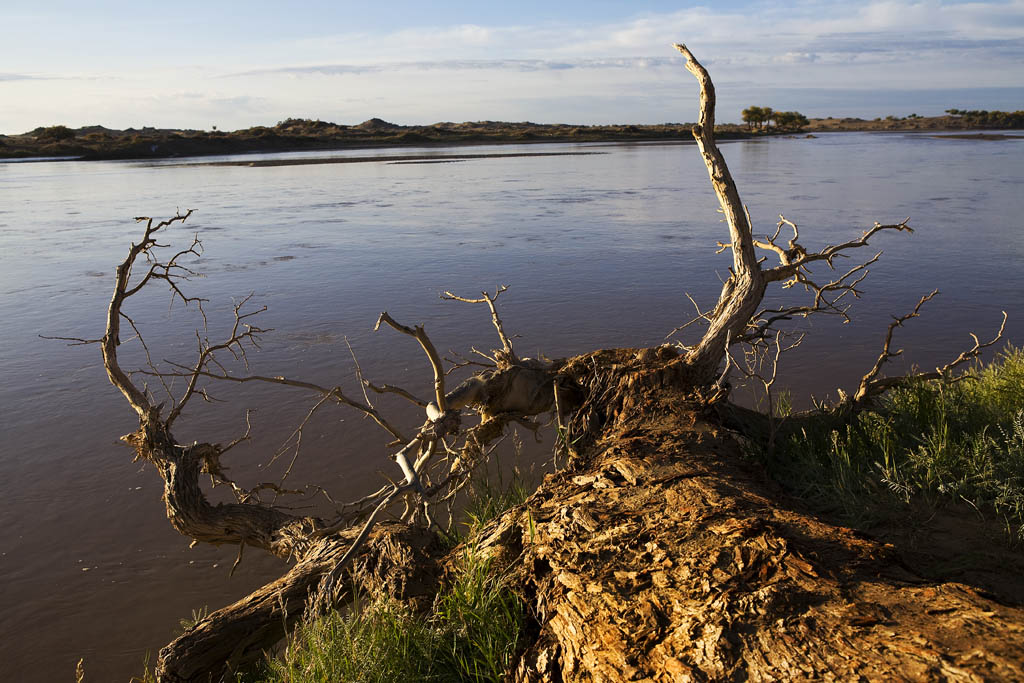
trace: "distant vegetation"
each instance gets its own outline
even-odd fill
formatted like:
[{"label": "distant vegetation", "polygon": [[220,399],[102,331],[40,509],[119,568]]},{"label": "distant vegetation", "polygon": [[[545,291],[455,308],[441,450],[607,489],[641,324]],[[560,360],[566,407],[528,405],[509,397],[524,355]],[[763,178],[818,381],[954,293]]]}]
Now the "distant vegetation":
[{"label": "distant vegetation", "polygon": [[858,118],[843,118],[829,117],[825,119],[811,119],[807,130],[814,131],[946,131],[979,130],[992,129],[1017,129],[1024,128],[1024,112],[978,111],[970,111],[951,109],[943,116],[927,117],[914,113],[904,116],[890,115],[869,120]]},{"label": "distant vegetation", "polygon": [[807,117],[800,113],[795,111],[775,112],[773,117],[777,127],[781,130],[786,131],[799,131],[809,124]]},{"label": "distant vegetation", "polygon": [[975,126],[982,127],[1013,128],[1024,128],[1024,111],[1020,110],[1012,112],[976,110],[949,109],[945,112],[952,116],[958,117]]},{"label": "distant vegetation", "polygon": [[54,126],[36,128],[31,134],[35,136],[36,140],[43,141],[59,141],[71,139],[76,137],[75,131],[64,125],[56,125]]},{"label": "distant vegetation", "polygon": [[749,130],[764,130],[771,127],[773,120],[778,131],[799,131],[810,123],[807,117],[797,111],[776,111],[769,107],[752,106],[743,110],[741,115]]},{"label": "distant vegetation", "polygon": [[[376,117],[355,125],[340,124],[316,119],[288,118],[272,126],[256,126],[236,131],[144,128],[117,130],[95,125],[74,129],[64,125],[41,127],[20,135],[0,136],[0,158],[59,157],[98,159],[161,158],[245,153],[344,149],[420,145],[442,145],[568,142],[692,141],[691,123],[667,123],[651,125],[582,125],[487,121],[403,126]],[[857,118],[809,119],[799,112],[752,106],[742,111],[743,124],[717,124],[716,136],[721,139],[806,131],[899,130],[955,130],[997,128],[1024,128],[1024,111],[1010,112],[950,109],[944,117],[922,117],[915,113],[905,117],[890,116],[869,121]]]},{"label": "distant vegetation", "polygon": [[[319,150],[439,144],[443,145],[507,143],[692,140],[690,123],[670,123],[651,125],[608,125],[592,126],[485,121],[456,123],[442,122],[424,126],[402,126],[375,117],[354,126],[313,119],[289,118],[271,126],[256,126],[235,131],[145,128],[118,130],[95,126],[72,129],[63,125],[38,128],[22,135],[0,136],[0,158],[70,156],[91,159],[159,158],[261,152]],[[741,137],[745,135],[740,126],[727,126],[721,128],[720,137]]]}]

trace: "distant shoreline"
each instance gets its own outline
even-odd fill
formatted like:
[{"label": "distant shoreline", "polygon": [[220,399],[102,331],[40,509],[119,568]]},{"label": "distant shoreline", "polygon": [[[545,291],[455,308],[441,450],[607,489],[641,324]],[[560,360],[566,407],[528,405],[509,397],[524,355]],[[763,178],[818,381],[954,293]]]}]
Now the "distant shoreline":
[{"label": "distant shoreline", "polygon": [[[491,122],[443,123],[426,126],[398,126],[376,118],[354,126],[302,119],[289,119],[272,127],[256,127],[232,132],[145,128],[117,130],[96,126],[73,129],[62,126],[43,127],[22,135],[0,136],[0,159],[33,161],[182,159],[195,157],[290,152],[322,152],[409,147],[443,147],[553,143],[639,143],[692,144],[691,124],[679,123],[652,125],[577,126],[550,124]],[[724,141],[780,136],[799,136],[829,132],[953,133],[944,137],[964,137],[966,131],[994,131],[974,134],[971,138],[988,140],[1017,138],[997,131],[1018,129],[1016,113],[984,112],[984,117],[957,116],[890,118],[871,121],[853,118],[813,119],[799,129],[754,131],[743,125],[725,124],[716,127],[716,137]],[[227,165],[246,166],[289,165],[292,161],[269,162],[221,162]],[[407,163],[444,162],[444,158],[429,154],[403,160]],[[380,159],[376,157],[349,157],[321,163],[352,163]],[[1012,125],[999,127],[985,124],[994,120],[1007,121]],[[514,156],[498,153],[494,155],[458,155],[460,159],[484,156]],[[992,119],[995,113],[1010,119]]]}]

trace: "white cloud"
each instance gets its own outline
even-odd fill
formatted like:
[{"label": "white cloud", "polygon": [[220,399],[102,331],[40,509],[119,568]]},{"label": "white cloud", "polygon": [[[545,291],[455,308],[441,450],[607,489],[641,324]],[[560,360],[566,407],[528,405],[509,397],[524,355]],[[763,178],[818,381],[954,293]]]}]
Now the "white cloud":
[{"label": "white cloud", "polygon": [[526,72],[549,71],[562,71],[578,69],[642,69],[669,66],[674,62],[670,57],[632,57],[624,58],[548,60],[536,59],[474,59],[431,61],[391,62],[372,64],[332,64],[286,67],[257,70],[226,75],[225,78],[282,75],[343,75],[409,71],[517,71]]},{"label": "white cloud", "polygon": [[717,77],[736,80],[744,69],[760,69],[759,77],[780,85],[796,82],[803,85],[844,83],[863,86],[885,74],[835,73],[830,67],[889,62],[898,80],[905,69],[917,69],[916,82],[947,82],[939,74],[964,58],[989,60],[989,67],[1004,67],[1001,83],[1008,85],[1024,81],[1024,0],[977,2],[954,4],[932,1],[877,0],[873,2],[834,4],[806,0],[784,6],[753,5],[744,11],[722,11],[701,7],[603,25],[474,26],[428,27],[379,35],[346,34],[297,43],[285,51],[303,57],[288,64],[262,64],[255,70],[300,72],[319,68],[321,72],[348,73],[371,70],[412,68],[418,62],[423,69],[498,69],[543,70],[579,68],[615,67],[614,59],[626,59],[630,68],[641,69],[648,57],[652,66],[664,66],[671,53],[669,42],[686,41],[704,61],[725,70]]},{"label": "white cloud", "polygon": [[[268,123],[290,116],[316,116],[350,123],[374,116],[407,123],[480,118],[580,122],[692,120],[692,82],[669,44],[682,39],[709,68],[719,87],[722,120],[733,120],[756,92],[807,92],[814,88],[855,92],[866,103],[871,92],[966,87],[1012,88],[1024,85],[1024,0],[954,3],[931,0],[876,0],[861,4],[799,0],[786,5],[754,4],[739,10],[700,7],[603,24],[557,23],[487,26],[471,24],[412,28],[383,33],[349,32],[326,37],[262,42],[227,54],[215,47],[184,53],[195,66],[156,69],[142,61],[126,59],[121,71],[102,71],[111,78],[94,82],[52,83],[36,80],[49,75],[0,74],[0,98],[18,105],[0,111],[0,131],[39,125],[16,113],[52,111],[116,125],[128,114],[135,124],[207,126],[214,117],[222,128]],[[795,103],[764,101],[764,105],[793,108]],[[167,93],[180,93],[157,106],[155,99]]]},{"label": "white cloud", "polygon": [[791,52],[773,57],[773,61],[780,64],[789,64],[810,63],[818,61],[820,58],[818,54],[811,52]]}]

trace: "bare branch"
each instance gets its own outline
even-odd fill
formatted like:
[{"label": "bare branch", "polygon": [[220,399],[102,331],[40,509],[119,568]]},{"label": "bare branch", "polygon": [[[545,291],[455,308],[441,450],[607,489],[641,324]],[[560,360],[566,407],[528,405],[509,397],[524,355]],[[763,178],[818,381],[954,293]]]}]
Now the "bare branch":
[{"label": "bare branch", "polygon": [[446,290],[440,297],[442,299],[459,301],[469,303],[486,303],[491,311],[492,321],[503,347],[500,359],[502,363],[509,365],[517,362],[510,337],[506,333],[496,307],[495,302],[500,295],[508,289],[507,285],[497,286],[494,296],[482,291],[482,298],[471,299],[458,296]]},{"label": "bare branch", "polygon": [[441,415],[446,412],[447,408],[445,397],[445,386],[444,379],[445,375],[440,358],[433,344],[427,335],[423,327],[418,325],[412,328],[399,324],[385,311],[381,313],[374,328],[375,331],[379,330],[382,321],[396,330],[413,337],[418,341],[428,357],[434,372],[434,384],[437,409]]},{"label": "bare branch", "polygon": [[364,378],[360,364],[353,348],[346,335],[344,339],[353,361],[357,380],[362,391],[366,404],[371,407],[375,408],[372,403],[366,391],[368,381]]},{"label": "bare branch", "polygon": [[53,336],[41,335],[41,333],[38,337],[42,339],[64,341],[70,342],[67,346],[76,346],[102,343],[103,339],[88,339],[73,337]]},{"label": "bare branch", "polygon": [[332,398],[330,394],[322,396],[319,401],[311,407],[301,422],[274,456],[267,464],[268,466],[277,460],[285,451],[288,443],[294,439],[294,445],[292,457],[285,471],[282,475],[279,481],[279,486],[283,486],[285,481],[291,473],[301,451],[303,432],[305,427],[317,412],[326,402]]},{"label": "bare branch", "polygon": [[[140,254],[149,255],[149,251],[158,245],[154,236],[160,230],[178,222],[183,222],[191,216],[193,209],[183,214],[178,214],[153,226],[153,218],[139,217],[135,221],[146,221],[146,228],[142,240],[138,243],[133,243],[126,258],[116,269],[115,286],[108,310],[105,333],[102,343],[104,365],[110,382],[120,390],[141,419],[145,419],[156,416],[157,408],[149,401],[144,392],[134,385],[121,368],[117,359],[117,346],[121,343],[119,338],[121,310],[125,300],[140,290],[135,286],[130,291],[128,285],[133,267]],[[187,303],[188,299],[177,289],[169,263],[167,269],[162,273],[163,277]],[[144,280],[155,276],[152,268]],[[195,245],[185,252],[191,252]]]},{"label": "bare branch", "polygon": [[862,378],[856,391],[851,398],[841,395],[841,401],[838,408],[851,407],[856,408],[866,404],[871,398],[879,395],[890,389],[912,381],[933,380],[947,378],[952,370],[971,360],[978,358],[983,350],[992,346],[1002,339],[1008,317],[1005,311],[998,331],[990,341],[982,343],[974,333],[969,333],[974,342],[972,347],[962,352],[952,361],[930,372],[914,373],[902,376],[879,378],[880,372],[885,363],[903,353],[903,349],[891,350],[894,330],[908,320],[918,317],[922,305],[938,294],[938,289],[920,299],[911,312],[894,319],[888,327],[882,351],[872,368]]},{"label": "bare branch", "polygon": [[766,283],[755,255],[750,222],[726,162],[715,141],[714,128],[716,96],[713,84],[707,71],[683,44],[673,45],[686,58],[686,67],[696,78],[700,87],[700,123],[691,130],[707,168],[712,185],[728,225],[733,255],[733,265],[729,279],[724,283],[717,305],[708,315],[709,326],[700,342],[688,351],[685,359],[694,369],[697,376],[709,383],[716,377],[726,338],[740,335],[763,297]]},{"label": "bare branch", "polygon": [[246,429],[243,435],[232,440],[228,445],[221,448],[219,453],[222,455],[242,443],[250,440],[251,426],[251,417],[252,409],[246,409],[245,422],[246,420]]},{"label": "bare branch", "polygon": [[180,414],[196,391],[197,383],[208,365],[216,362],[216,352],[227,351],[247,366],[245,346],[247,342],[255,348],[259,348],[259,334],[269,331],[246,323],[245,320],[265,311],[266,307],[243,313],[242,309],[251,298],[251,293],[233,306],[234,322],[228,339],[218,344],[211,345],[208,340],[201,338],[197,332],[199,351],[197,360],[188,379],[186,390],[166,419],[168,428]]},{"label": "bare branch", "polygon": [[889,324],[885,338],[882,351],[872,368],[863,377],[853,398],[854,402],[860,402],[868,395],[869,390],[885,363],[903,353],[903,349],[892,351],[891,346],[895,329],[902,326],[907,320],[918,317],[921,307],[928,301],[938,295],[939,291],[935,289],[929,294],[921,297],[911,312],[902,316],[894,318],[893,322]]},{"label": "bare branch", "polygon": [[417,406],[425,408],[429,403],[416,397],[403,388],[387,384],[378,386],[367,380],[363,380],[364,386],[379,394],[392,393],[398,395]]},{"label": "bare branch", "polygon": [[[485,363],[468,359],[452,349],[448,353],[455,357],[453,358],[445,357],[445,361],[449,362],[452,366],[445,372],[446,376],[459,369],[464,367],[473,366],[485,368],[493,368],[497,367],[495,362],[488,356],[484,356],[492,362]],[[476,349],[473,349],[474,352],[479,353]]]},{"label": "bare branch", "polygon": [[[836,245],[830,245],[817,252],[809,253],[802,247],[795,242],[798,235],[794,225],[795,236],[791,242],[791,248],[780,253],[779,249],[776,245],[765,243],[765,248],[770,248],[780,255],[781,265],[765,271],[765,276],[768,281],[779,281],[793,276],[801,269],[805,269],[808,264],[819,261],[825,261],[830,268],[834,267],[833,261],[837,257],[846,255],[841,252],[867,246],[871,237],[882,230],[894,230],[900,232],[913,232],[908,223],[910,219],[908,218],[896,224],[883,225],[876,222],[872,228],[862,233],[859,238]],[[781,222],[793,225],[790,221],[781,216]]]},{"label": "bare branch", "polygon": [[729,227],[732,245],[739,245],[738,249],[734,248],[734,271],[742,278],[759,271],[754,253],[750,224],[725,160],[718,148],[714,138],[716,96],[714,86],[707,71],[683,44],[673,44],[686,60],[686,67],[697,79],[700,86],[700,121],[692,131],[708,170],[710,179]]},{"label": "bare branch", "polygon": [[[194,374],[204,377],[225,381],[239,383],[260,382],[305,389],[324,395],[328,395],[338,403],[361,411],[398,440],[403,442],[407,440],[398,429],[394,426],[375,409],[350,398],[343,393],[340,387],[329,388],[309,382],[290,379],[283,376],[264,376],[258,375],[236,376],[225,373],[214,373],[207,370],[196,371],[190,368],[183,368],[184,371],[174,372],[165,371],[158,374],[170,377],[190,377]],[[142,374],[157,374],[150,372],[138,371]],[[174,363],[169,363],[173,366],[184,367]]]},{"label": "bare branch", "polygon": [[702,321],[711,322],[711,317],[710,312],[702,312],[698,304],[688,292],[684,292],[685,296],[689,299],[697,312],[697,316],[689,321],[675,328],[664,337],[667,339],[696,323]]}]

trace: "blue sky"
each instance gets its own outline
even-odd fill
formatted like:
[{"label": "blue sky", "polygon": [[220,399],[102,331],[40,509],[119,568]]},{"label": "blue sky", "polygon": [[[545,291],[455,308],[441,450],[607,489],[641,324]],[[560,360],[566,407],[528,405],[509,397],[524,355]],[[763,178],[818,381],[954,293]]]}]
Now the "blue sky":
[{"label": "blue sky", "polygon": [[799,110],[810,116],[938,114],[946,108],[1024,109],[1024,0],[943,1],[939,0],[646,2],[581,1],[494,3],[468,2],[195,2],[93,2],[3,0],[0,4],[0,133],[20,133],[42,124],[230,128],[273,123],[293,115],[354,124],[374,116],[405,124],[488,119],[576,123],[655,123],[696,119],[696,86],[669,43],[684,41],[711,71],[719,90],[720,120],[738,120],[741,109],[752,104]]}]

